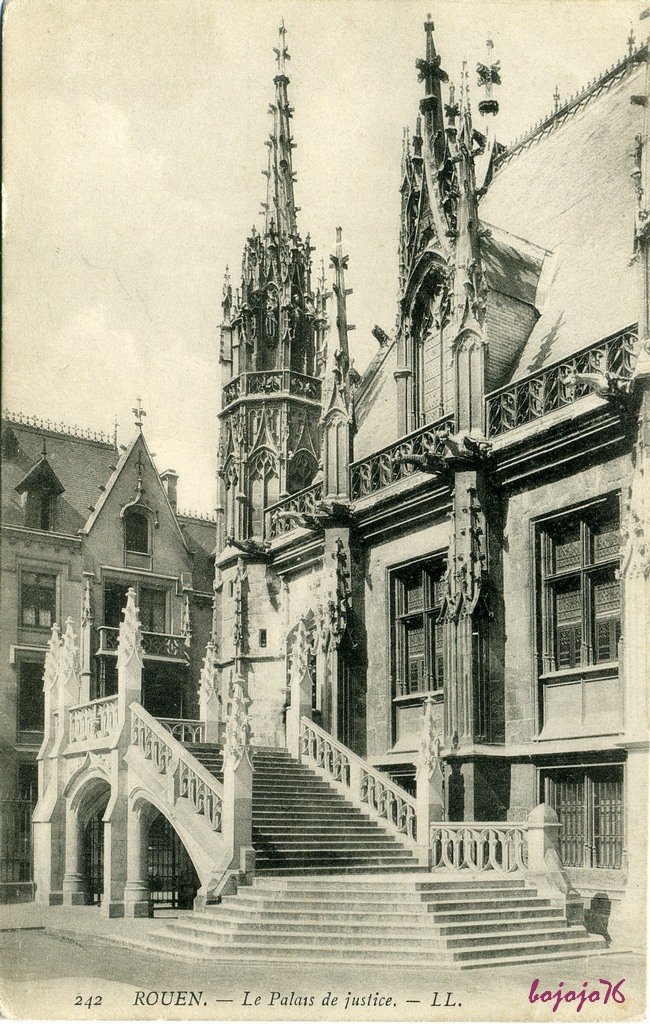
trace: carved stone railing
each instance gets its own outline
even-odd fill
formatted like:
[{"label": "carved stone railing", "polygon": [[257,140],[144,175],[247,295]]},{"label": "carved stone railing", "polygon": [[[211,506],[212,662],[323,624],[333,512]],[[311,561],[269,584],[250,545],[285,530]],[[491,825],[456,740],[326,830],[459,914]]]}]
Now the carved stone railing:
[{"label": "carved stone railing", "polygon": [[443,452],[447,438],[454,428],[454,416],[448,415],[401,438],[392,444],[350,465],[350,496],[352,500],[357,500],[380,490],[417,472],[417,467],[401,460],[414,456],[439,455]]},{"label": "carved stone railing", "polygon": [[[187,663],[189,658],[186,636],[151,632],[142,632],[142,642],[144,658]],[[101,626],[98,630],[100,642],[97,654],[117,654],[119,634],[119,629],[115,627]]]},{"label": "carved stone railing", "polygon": [[202,742],[204,738],[204,723],[200,720],[161,718],[156,719],[168,730],[175,739],[182,743],[193,743]]},{"label": "carved stone railing", "polygon": [[491,871],[504,873],[525,872],[527,868],[527,823],[447,822],[433,824],[430,829],[430,845],[432,856],[432,869],[443,868],[455,871],[466,870],[479,873]]},{"label": "carved stone railing", "polygon": [[222,832],[223,787],[214,776],[197,761],[165,727],[150,715],[136,702],[130,705],[131,717],[131,741],[154,766],[159,773],[174,776],[174,802],[178,799],[187,799],[196,813],[202,816],[213,831]]},{"label": "carved stone railing", "polygon": [[551,412],[568,405],[590,394],[593,388],[588,380],[575,380],[573,375],[612,373],[624,380],[631,378],[635,359],[635,349],[638,333],[635,327],[631,327],[603,341],[585,348],[568,358],[527,376],[486,396],[486,433],[488,437],[495,437],[540,418]]},{"label": "carved stone railing", "polygon": [[301,721],[301,758],[307,761],[326,778],[342,787],[350,800],[372,816],[385,822],[393,833],[410,846],[414,846],[417,838],[417,821],[415,800],[407,792],[319,727],[312,721],[304,717]]},{"label": "carved stone railing", "polygon": [[99,740],[105,740],[110,741],[115,738],[118,728],[118,696],[109,696],[69,708],[69,745],[77,747]]},{"label": "carved stone railing", "polygon": [[246,397],[254,395],[274,395],[287,394],[304,398],[313,401],[320,402],[322,385],[319,378],[286,370],[270,370],[268,371],[254,371],[243,373],[229,381],[222,390],[222,409],[234,402]]},{"label": "carved stone railing", "polygon": [[265,511],[265,536],[267,540],[272,540],[283,534],[291,531],[297,524],[294,518],[305,513],[312,515],[322,497],[322,484],[318,483],[293,493],[288,497],[267,507]]}]

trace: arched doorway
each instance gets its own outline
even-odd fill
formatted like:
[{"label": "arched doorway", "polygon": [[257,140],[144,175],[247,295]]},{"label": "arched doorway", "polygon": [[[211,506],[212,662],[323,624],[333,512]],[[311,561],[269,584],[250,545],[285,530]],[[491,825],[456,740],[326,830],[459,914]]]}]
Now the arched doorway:
[{"label": "arched doorway", "polygon": [[193,864],[180,838],[163,813],[157,813],[153,818],[149,827],[147,849],[147,871],[149,883],[151,904],[154,911],[164,909],[191,909],[200,885],[200,881]]},{"label": "arched doorway", "polygon": [[79,806],[79,819],[81,835],[82,872],[85,904],[91,906],[101,906],[104,890],[104,817],[110,795],[109,785],[99,782],[94,782]]}]

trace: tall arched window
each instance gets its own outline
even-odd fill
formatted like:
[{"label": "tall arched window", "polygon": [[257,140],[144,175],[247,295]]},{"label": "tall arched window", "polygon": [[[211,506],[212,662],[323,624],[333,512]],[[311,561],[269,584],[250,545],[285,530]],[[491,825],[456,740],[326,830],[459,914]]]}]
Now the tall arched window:
[{"label": "tall arched window", "polygon": [[267,506],[277,501],[279,497],[279,481],[275,456],[265,449],[258,452],[253,458],[249,466],[250,500],[251,504],[250,515],[251,535],[259,537],[263,536],[264,520],[264,511]]},{"label": "tall arched window", "polygon": [[124,531],[126,552],[150,554],[150,541],[149,518],[144,511],[135,507],[124,510]]},{"label": "tall arched window", "polygon": [[230,536],[236,534],[237,510],[237,502],[236,498],[238,479],[237,469],[232,461],[227,464],[224,470],[225,494],[225,536]]}]

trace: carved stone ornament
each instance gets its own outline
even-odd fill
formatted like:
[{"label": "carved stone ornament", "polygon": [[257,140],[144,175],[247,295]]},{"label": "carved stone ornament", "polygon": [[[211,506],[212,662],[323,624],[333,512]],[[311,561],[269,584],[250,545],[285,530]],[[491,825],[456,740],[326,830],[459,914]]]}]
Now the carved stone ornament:
[{"label": "carved stone ornament", "polygon": [[435,772],[442,772],[441,748],[442,744],[437,731],[434,715],[434,701],[430,698],[426,698],[423,705],[423,709],[420,744],[420,768],[426,775],[428,779],[432,779]]},{"label": "carved stone ornament", "polygon": [[236,651],[240,649],[243,642],[244,627],[243,618],[243,596],[244,584],[247,578],[247,573],[242,559],[239,559],[237,569],[234,581],[234,613],[233,640]]},{"label": "carved stone ornament", "polygon": [[133,659],[142,666],[143,660],[142,639],[138,608],[135,601],[136,593],[132,586],[127,593],[127,602],[124,612],[124,618],[119,628],[118,649],[118,674],[120,669],[130,665]]},{"label": "carved stone ornament", "polygon": [[189,594],[186,592],[183,596],[181,616],[181,633],[184,637],[185,647],[189,649],[191,644],[192,632]]},{"label": "carved stone ornament", "polygon": [[294,685],[299,685],[309,672],[309,655],[313,651],[314,643],[313,637],[307,627],[305,620],[301,618],[298,623],[293,639],[290,657],[290,684],[293,691]]},{"label": "carved stone ornament", "polygon": [[62,644],[60,648],[58,668],[58,683],[60,695],[65,696],[65,701],[68,706],[78,704],[80,696],[80,680],[79,671],[78,648],[72,626],[74,621],[68,617]]},{"label": "carved stone ornament", "polygon": [[61,648],[62,643],[58,624],[54,623],[48,645],[48,650],[45,658],[43,680],[43,688],[45,693],[50,692],[56,684],[59,671]]},{"label": "carved stone ornament", "polygon": [[322,650],[326,650],[330,644],[337,649],[346,631],[351,595],[347,557],[343,543],[339,537],[335,542],[335,550],[326,555],[321,578],[316,587],[317,596],[316,600],[318,629]]},{"label": "carved stone ornament", "polygon": [[245,755],[250,758],[251,731],[249,713],[250,700],[245,694],[241,678],[236,676],[232,683],[227,713],[224,749],[224,765],[236,770]]},{"label": "carved stone ornament", "polygon": [[218,678],[217,657],[216,647],[213,641],[209,640],[206,647],[206,653],[204,659],[199,681],[198,696],[200,702],[205,702],[209,700],[214,696],[218,694]]}]

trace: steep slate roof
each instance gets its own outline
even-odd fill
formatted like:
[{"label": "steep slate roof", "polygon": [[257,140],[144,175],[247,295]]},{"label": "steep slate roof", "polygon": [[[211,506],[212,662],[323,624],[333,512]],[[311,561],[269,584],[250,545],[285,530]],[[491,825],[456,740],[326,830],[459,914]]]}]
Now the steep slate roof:
[{"label": "steep slate roof", "polygon": [[633,56],[620,64],[620,73],[608,73],[583,103],[576,102],[570,111],[551,120],[548,128],[503,159],[480,206],[481,220],[551,252],[544,265],[544,294],[536,298],[541,314],[512,374],[514,380],[637,322],[636,266],[631,265],[635,202],[632,178],[635,135],[641,130],[643,109],[630,103],[631,95],[643,92],[643,68]]},{"label": "steep slate roof", "polygon": [[206,593],[211,593],[213,588],[214,574],[214,558],[213,554],[216,543],[216,522],[205,518],[179,512],[177,516],[185,541],[193,556],[192,571],[194,589]]},{"label": "steep slate roof", "polygon": [[117,457],[112,443],[78,436],[23,423],[2,417],[3,434],[9,429],[18,443],[18,449],[14,457],[2,459],[2,522],[8,525],[24,525],[24,512],[19,494],[15,489],[23,479],[42,459],[42,447],[45,440],[48,463],[65,489],[57,501],[57,532],[76,535],[88,518],[90,506],[96,504],[100,494],[99,488],[110,476]]}]

